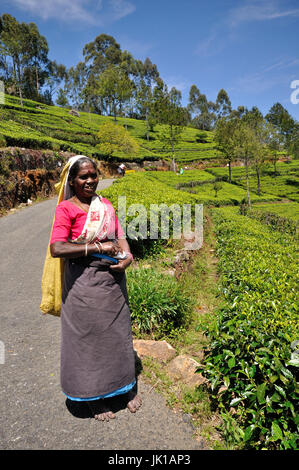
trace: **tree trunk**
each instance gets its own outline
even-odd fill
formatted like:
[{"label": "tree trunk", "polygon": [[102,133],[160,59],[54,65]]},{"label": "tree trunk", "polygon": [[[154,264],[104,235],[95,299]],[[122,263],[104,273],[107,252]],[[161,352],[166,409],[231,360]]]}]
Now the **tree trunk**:
[{"label": "tree trunk", "polygon": [[277,155],[275,155],[274,160],[274,175],[276,178],[277,174],[276,166],[277,160]]},{"label": "tree trunk", "polygon": [[146,131],[147,141],[149,141],[149,131],[148,116],[148,111],[146,111]]},{"label": "tree trunk", "polygon": [[172,158],[173,169],[174,173],[176,170],[175,159],[174,144],[173,139],[172,141],[172,152],[173,160]]},{"label": "tree trunk", "polygon": [[258,166],[256,166],[257,183],[257,192],[259,196],[260,194],[260,170]]},{"label": "tree trunk", "polygon": [[21,76],[20,65],[17,61],[17,78],[19,90],[19,94],[21,106],[23,107],[23,103],[22,88],[22,81]]},{"label": "tree trunk", "polygon": [[38,70],[37,65],[35,65],[36,79],[36,83],[37,97],[39,93],[39,81]]},{"label": "tree trunk", "polygon": [[231,183],[231,160],[229,160],[229,183]]},{"label": "tree trunk", "polygon": [[113,102],[113,106],[112,104],[113,109],[114,123],[116,124],[117,121],[116,116],[116,104],[114,100]]},{"label": "tree trunk", "polygon": [[248,162],[248,156],[247,154],[245,158],[246,174],[246,178],[247,190],[248,206],[250,209],[251,205],[250,199],[249,186],[249,179]]}]

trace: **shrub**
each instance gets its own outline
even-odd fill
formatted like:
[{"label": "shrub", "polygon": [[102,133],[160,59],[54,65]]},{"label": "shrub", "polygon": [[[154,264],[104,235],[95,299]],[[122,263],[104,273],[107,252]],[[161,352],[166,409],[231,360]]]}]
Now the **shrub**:
[{"label": "shrub", "polygon": [[169,334],[174,330],[184,327],[188,322],[192,314],[193,303],[189,296],[183,291],[176,279],[169,275],[162,274],[151,268],[140,268],[128,271],[127,276],[129,297],[133,328],[137,334],[151,334],[156,340]]},{"label": "shrub", "polygon": [[274,213],[271,210],[267,211],[263,211],[256,208],[249,210],[247,214],[250,217],[268,225],[275,230],[294,236],[298,233],[298,222],[292,220],[287,217],[283,217],[279,215]]},{"label": "shrub", "polygon": [[[298,337],[298,317],[296,245],[292,237],[270,229],[257,221],[237,214],[233,209],[213,209],[213,215],[217,228],[217,252],[219,263],[221,289],[224,300],[219,312],[217,326],[213,325],[208,331],[211,341],[211,347],[205,359],[205,369],[200,371],[209,378],[214,395],[223,410],[227,413],[231,407],[236,407],[236,415],[242,427],[242,436],[246,448],[269,449],[294,449],[296,445],[297,419],[295,411],[296,401],[296,374],[299,363],[295,348]],[[219,389],[224,385],[226,390],[219,395]]]},{"label": "shrub", "polygon": [[6,140],[3,135],[0,134],[0,147],[6,147],[7,143],[6,144]]},{"label": "shrub", "polygon": [[[118,217],[123,210],[121,211],[119,205],[121,197],[125,196],[126,216],[125,221],[120,218],[120,222],[127,235],[130,239],[130,244],[134,255],[143,257],[147,253],[159,250],[162,246],[172,239],[173,233],[173,213],[171,210],[162,218],[165,225],[169,224],[169,236],[162,234],[161,221],[161,216],[157,222],[157,234],[151,238],[150,231],[150,223],[151,215],[161,215],[162,211],[155,207],[154,204],[161,206],[164,204],[170,208],[174,204],[176,205],[175,209],[180,209],[182,214],[182,208],[184,204],[190,204],[193,214],[195,205],[197,201],[196,197],[179,190],[174,189],[156,180],[147,177],[145,172],[138,172],[126,176],[105,190],[101,191],[101,195],[110,200],[116,210]],[[134,222],[137,218],[136,214],[139,210],[137,205],[142,205],[142,209],[146,212],[145,217],[141,217],[146,225],[143,231],[145,236],[142,238],[143,233],[138,230],[138,223],[136,223],[136,232],[139,232],[134,240],[134,230],[131,229],[135,227]],[[133,211],[136,206],[136,213]],[[183,217],[180,218],[182,223]]]}]

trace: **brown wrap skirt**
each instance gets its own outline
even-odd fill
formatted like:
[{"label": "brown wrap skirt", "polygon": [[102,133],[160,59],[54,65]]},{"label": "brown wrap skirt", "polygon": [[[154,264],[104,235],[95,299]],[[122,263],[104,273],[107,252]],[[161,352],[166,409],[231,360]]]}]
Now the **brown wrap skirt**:
[{"label": "brown wrap skirt", "polygon": [[74,260],[65,260],[61,315],[61,386],[64,393],[71,397],[87,398],[109,394],[135,381],[135,359],[133,347],[130,316],[125,273],[119,273],[109,270],[110,261],[96,258],[81,258]]}]

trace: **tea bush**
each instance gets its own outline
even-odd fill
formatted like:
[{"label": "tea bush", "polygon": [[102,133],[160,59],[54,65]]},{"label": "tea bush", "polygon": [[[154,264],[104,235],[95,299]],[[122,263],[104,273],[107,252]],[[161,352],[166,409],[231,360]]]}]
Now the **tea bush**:
[{"label": "tea bush", "polygon": [[[287,198],[293,201],[299,201],[299,195],[297,187],[299,183],[298,175],[299,163],[297,159],[289,162],[281,162],[277,163],[277,172],[276,176],[272,165],[268,165],[263,168],[261,172],[260,182],[261,184],[261,197],[271,195],[276,196],[279,198]],[[246,175],[244,167],[233,167],[231,173],[232,179],[232,183],[246,189]],[[228,181],[228,168],[207,168],[206,171],[217,177],[221,177],[226,181]],[[254,168],[250,167],[249,170],[249,179],[250,191],[253,193],[257,193],[257,178]]]},{"label": "tea bush", "polygon": [[[230,184],[226,182],[222,182],[222,185],[216,196],[215,191],[214,184],[207,183],[200,185],[194,186],[192,189],[188,188],[180,188],[185,191],[191,192],[197,196],[199,201],[208,205],[222,206],[225,205],[238,205],[243,199],[247,197],[247,193],[246,189],[239,186],[235,184]],[[270,194],[263,194],[261,197],[251,192],[250,193],[251,203],[270,201],[278,199],[279,198]]]},{"label": "tea bush", "polygon": [[[97,134],[101,125],[108,122],[113,121],[113,117],[94,114],[80,111],[80,117],[69,114],[69,110],[55,106],[51,106],[25,99],[23,101],[24,105],[20,106],[20,98],[5,94],[5,103],[0,105],[0,132],[7,141],[7,145],[38,149],[45,148],[66,150],[106,159],[96,148],[98,141]],[[125,126],[133,137],[137,140],[140,147],[137,155],[126,155],[118,151],[113,153],[113,160],[138,161],[171,158],[171,149],[165,150],[165,145],[161,138],[161,126],[157,124],[150,133],[150,140],[146,139],[146,125],[145,121],[117,116],[117,124]],[[181,141],[176,148],[176,161],[184,161],[219,158],[221,156],[215,145],[212,132],[202,132],[193,128],[187,127],[183,129]]]},{"label": "tea bush", "polygon": [[212,210],[216,226],[221,292],[224,300],[219,312],[217,324],[210,328],[207,333],[211,340],[211,347],[206,356],[204,369],[200,371],[209,378],[214,395],[226,416],[231,407],[236,408],[236,418],[241,425],[240,432],[245,448],[268,449],[296,449],[298,419],[295,411],[297,386],[296,379],[299,363],[296,346],[299,335],[298,328],[298,265],[296,257],[297,248],[292,237],[270,229],[257,221],[237,214],[233,207]]},{"label": "tea bush", "polygon": [[127,273],[127,277],[130,307],[131,311],[133,328],[136,334],[149,334],[155,339],[159,339],[166,336],[172,332],[187,325],[190,320],[192,314],[193,302],[189,295],[183,291],[180,285],[173,276],[160,273],[154,269],[150,268],[131,269]]},{"label": "tea bush", "polygon": [[[146,173],[130,174],[119,180],[99,194],[111,201],[118,215],[121,224],[127,235],[130,239],[130,245],[134,254],[141,257],[171,240],[173,232],[174,216],[171,206],[174,205],[175,213],[179,215],[182,223],[183,219],[183,212],[182,208],[184,204],[190,205],[190,215],[194,214],[194,208],[198,201],[196,196],[177,190],[158,181],[147,177]],[[161,225],[161,212],[162,203],[169,209],[169,213],[165,212],[163,219],[164,224],[169,227],[169,236],[163,232]],[[150,231],[151,223],[154,219],[156,214],[157,218],[157,232],[154,238]],[[134,236],[134,230],[140,234],[145,234],[143,238],[138,235]],[[125,198],[125,208],[122,204],[122,198]],[[139,215],[142,221],[139,226],[138,219]],[[124,220],[121,214],[122,211],[126,216]],[[141,228],[144,221],[147,226]],[[133,228],[136,221],[136,229]]]},{"label": "tea bush", "polygon": [[[273,229],[290,235],[295,237],[298,233],[298,214],[296,219],[296,212],[298,213],[299,203],[290,203],[290,217],[287,216],[288,204],[284,202],[281,207],[276,208],[276,205],[271,207],[270,208],[268,204],[265,208],[258,206],[253,208],[246,213],[250,217],[268,225]],[[281,214],[282,210],[280,209],[284,209],[284,215]]]}]

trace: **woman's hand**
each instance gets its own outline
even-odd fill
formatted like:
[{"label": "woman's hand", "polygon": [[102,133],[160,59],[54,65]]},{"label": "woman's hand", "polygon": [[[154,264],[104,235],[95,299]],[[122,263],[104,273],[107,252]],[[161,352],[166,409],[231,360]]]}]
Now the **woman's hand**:
[{"label": "woman's hand", "polygon": [[108,242],[101,243],[101,249],[102,253],[107,255],[110,256],[115,256],[121,249],[118,243],[110,241]]},{"label": "woman's hand", "polygon": [[124,272],[127,267],[132,263],[132,261],[131,257],[129,257],[123,260],[118,260],[118,263],[113,265],[110,265],[109,268],[110,269],[113,271],[120,272]]}]

